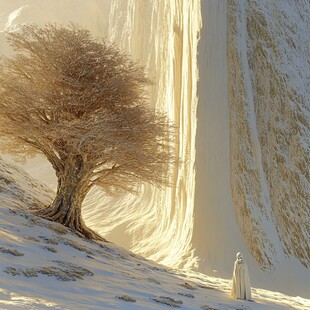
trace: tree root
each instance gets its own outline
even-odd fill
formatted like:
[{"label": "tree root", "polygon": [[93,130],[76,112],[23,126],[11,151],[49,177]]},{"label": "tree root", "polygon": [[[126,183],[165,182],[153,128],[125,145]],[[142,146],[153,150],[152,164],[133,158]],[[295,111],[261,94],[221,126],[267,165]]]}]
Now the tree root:
[{"label": "tree root", "polygon": [[76,234],[80,237],[92,240],[100,241],[109,242],[105,239],[99,234],[93,230],[87,227],[84,223],[85,222],[81,220],[77,225],[71,222],[67,224],[61,221],[62,217],[57,213],[55,215],[55,210],[49,207],[46,208],[34,210],[33,214],[47,220],[61,224],[69,228]]}]

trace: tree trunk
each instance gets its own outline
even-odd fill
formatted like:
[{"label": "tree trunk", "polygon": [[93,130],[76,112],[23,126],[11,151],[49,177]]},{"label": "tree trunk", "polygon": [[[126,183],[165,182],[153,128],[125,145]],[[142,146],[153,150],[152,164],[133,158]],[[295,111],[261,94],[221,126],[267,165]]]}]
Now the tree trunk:
[{"label": "tree trunk", "polygon": [[75,160],[70,162],[66,163],[64,173],[57,173],[58,177],[58,185],[56,197],[52,203],[46,208],[38,211],[36,214],[46,219],[60,223],[75,230],[79,234],[89,239],[104,240],[101,236],[86,226],[81,215],[81,211],[82,203],[89,189],[88,185],[89,181],[81,171],[81,167],[77,166]]}]

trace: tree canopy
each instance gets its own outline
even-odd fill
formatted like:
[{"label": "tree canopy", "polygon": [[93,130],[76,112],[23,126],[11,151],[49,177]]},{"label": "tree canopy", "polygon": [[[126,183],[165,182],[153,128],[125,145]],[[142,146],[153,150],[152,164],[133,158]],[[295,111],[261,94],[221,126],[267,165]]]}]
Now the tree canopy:
[{"label": "tree canopy", "polygon": [[[32,25],[23,26],[20,32],[7,33],[8,41],[15,51],[15,56],[8,58],[2,58],[0,64],[0,128],[1,136],[0,145],[2,150],[21,157],[31,156],[40,153],[45,155],[55,170],[58,181],[58,191],[54,202],[41,215],[79,230],[77,225],[71,225],[66,209],[81,209],[81,204],[88,191],[94,186],[101,186],[107,193],[112,194],[121,189],[132,192],[138,182],[147,182],[158,186],[168,185],[176,159],[174,155],[174,129],[166,116],[149,107],[146,90],[150,83],[143,68],[134,63],[126,54],[117,49],[114,45],[94,40],[89,31],[73,25],[66,27],[48,24],[43,27]],[[70,207],[76,198],[78,207]],[[66,191],[67,197],[62,197]]]}]

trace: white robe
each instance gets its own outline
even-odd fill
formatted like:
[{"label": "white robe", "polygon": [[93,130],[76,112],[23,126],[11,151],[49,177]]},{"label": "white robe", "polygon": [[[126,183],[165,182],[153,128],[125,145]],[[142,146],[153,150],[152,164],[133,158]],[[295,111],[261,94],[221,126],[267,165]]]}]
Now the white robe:
[{"label": "white robe", "polygon": [[[237,255],[237,259],[234,264],[234,267],[232,283],[231,297],[239,299],[252,300],[251,295],[251,287],[248,270],[247,265],[244,261],[240,253],[238,253]],[[238,254],[239,254],[239,258],[238,259]]]}]

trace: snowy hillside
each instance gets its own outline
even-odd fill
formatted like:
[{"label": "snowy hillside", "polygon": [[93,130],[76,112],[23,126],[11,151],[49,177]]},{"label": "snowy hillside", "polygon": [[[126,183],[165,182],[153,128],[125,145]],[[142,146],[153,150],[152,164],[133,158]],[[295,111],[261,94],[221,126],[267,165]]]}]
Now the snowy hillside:
[{"label": "snowy hillside", "polygon": [[286,296],[282,294],[257,289],[253,289],[254,302],[234,300],[229,297],[230,281],[207,277],[200,274],[186,275],[164,267],[125,250],[111,243],[97,243],[83,239],[75,235],[68,229],[59,224],[46,221],[30,214],[30,210],[34,205],[48,203],[51,193],[47,188],[35,181],[24,172],[0,160],[0,236],[0,310],[27,309],[84,309],[168,309],[172,307],[186,309],[240,310],[277,309],[305,309],[310,306],[310,301]]}]

